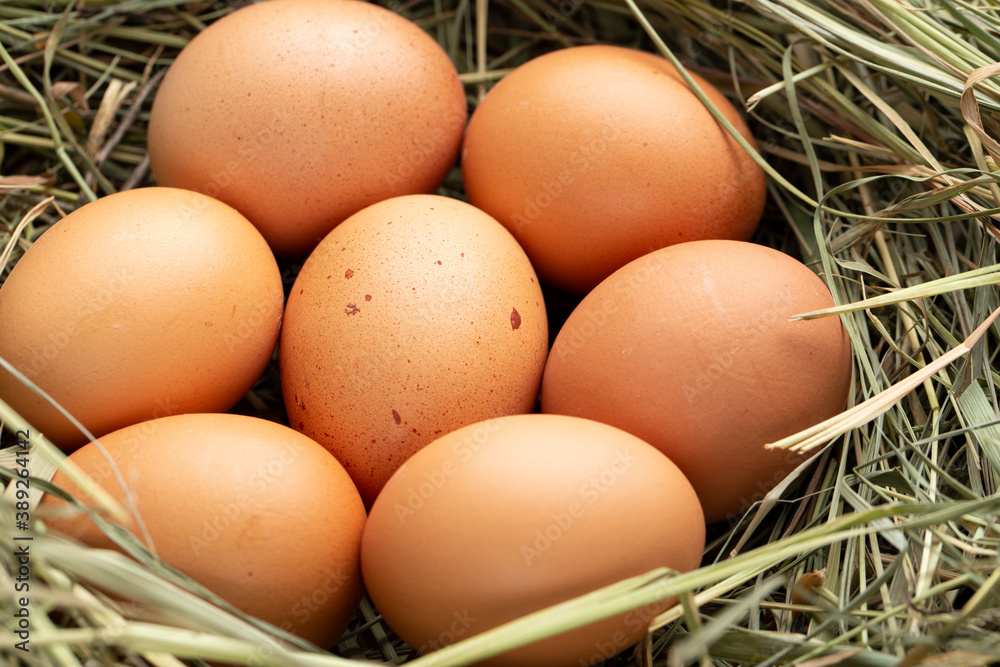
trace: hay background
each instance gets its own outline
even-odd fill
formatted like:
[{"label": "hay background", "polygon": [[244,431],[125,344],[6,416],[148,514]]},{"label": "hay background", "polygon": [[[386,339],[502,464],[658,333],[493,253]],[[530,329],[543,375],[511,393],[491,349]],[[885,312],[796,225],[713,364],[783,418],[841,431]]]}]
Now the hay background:
[{"label": "hay background", "polygon": [[[945,355],[999,307],[995,266],[1000,192],[990,137],[997,137],[1000,89],[987,78],[979,87],[982,133],[969,130],[972,117],[958,105],[970,71],[1000,61],[1000,12],[990,3],[842,0],[816,2],[652,0],[637,5],[599,0],[395,0],[381,3],[420,23],[451,54],[464,78],[471,108],[501,73],[549,50],[585,43],[612,43],[656,52],[657,40],[641,25],[640,16],[680,61],[739,100],[767,91],[749,117],[764,158],[772,169],[771,198],[756,241],[800,257],[824,275],[840,304],[897,293],[904,301],[847,313],[858,370],[853,402],[862,405],[860,422],[843,422],[844,435],[786,490],[786,500],[750,514],[739,524],[712,527],[704,568],[677,585],[699,594],[662,618],[663,627],[633,654],[626,652],[610,664],[635,664],[986,665],[1000,657],[997,490],[1000,479],[1000,425],[995,364],[997,329],[990,327],[971,351],[896,399],[880,416],[863,403]],[[24,74],[0,69],[0,235],[10,248],[1,280],[33,238],[79,203],[81,192],[103,193],[152,183],[145,160],[145,126],[158,75],[199,28],[243,3],[163,0],[94,1],[78,6],[32,0],[0,3],[0,42]],[[31,664],[139,664],[137,654],[158,665],[193,652],[174,635],[158,640],[130,620],[151,621],[139,610],[101,598],[106,615],[78,613],[56,603],[50,618],[54,647],[40,652]],[[400,662],[412,656],[365,602],[338,652],[347,657]],[[98,580],[100,565],[54,545],[45,575],[51,590],[84,597],[70,582]],[[281,421],[285,419],[275,361],[235,411]],[[578,299],[550,290],[545,293],[553,336]],[[792,581],[821,568],[827,573],[816,597],[792,599]],[[457,165],[440,192],[463,199]],[[26,226],[18,228],[32,207],[51,195],[54,201]],[[424,661],[457,665],[470,658],[456,653]],[[299,265],[285,260],[281,268],[288,289]],[[0,650],[9,662],[21,658],[0,635]],[[971,274],[977,281],[955,292],[953,282]],[[476,55],[484,33],[486,60]],[[0,552],[11,573],[10,548]],[[636,591],[656,595],[654,582]]]}]

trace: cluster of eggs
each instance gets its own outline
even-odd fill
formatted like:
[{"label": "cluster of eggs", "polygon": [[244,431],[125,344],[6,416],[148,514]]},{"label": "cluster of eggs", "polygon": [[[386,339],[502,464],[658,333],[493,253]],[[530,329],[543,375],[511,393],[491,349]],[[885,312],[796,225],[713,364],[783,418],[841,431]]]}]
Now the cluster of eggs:
[{"label": "cluster of eggs", "polygon": [[[22,377],[0,370],[0,395],[135,512],[133,529],[160,557],[245,611],[326,648],[344,631],[365,587],[393,630],[422,653],[657,566],[689,571],[700,563],[707,524],[738,515],[801,460],[762,446],[841,411],[851,383],[850,344],[838,319],[790,321],[790,316],[833,304],[823,281],[791,256],[750,243],[766,197],[763,172],[662,57],[608,45],[560,50],[525,63],[495,86],[467,121],[463,87],[448,56],[419,27],[387,9],[354,0],[274,0],[245,7],[210,25],[181,52],[162,83],[149,120],[149,152],[157,187],[120,192],[81,207],[46,231],[14,267],[0,292],[0,352]],[[637,641],[667,600],[509,653],[503,665],[596,663]],[[280,332],[280,379],[290,426],[226,412],[255,384],[273,356]],[[95,546],[114,546],[95,525],[61,500],[45,499],[50,526]],[[584,296],[551,344],[540,282]],[[735,108],[706,81],[694,81],[748,143],[753,139]],[[461,151],[461,173],[469,203],[434,194]],[[286,299],[275,256],[308,256]],[[47,399],[48,395],[100,440],[99,449]]]}]

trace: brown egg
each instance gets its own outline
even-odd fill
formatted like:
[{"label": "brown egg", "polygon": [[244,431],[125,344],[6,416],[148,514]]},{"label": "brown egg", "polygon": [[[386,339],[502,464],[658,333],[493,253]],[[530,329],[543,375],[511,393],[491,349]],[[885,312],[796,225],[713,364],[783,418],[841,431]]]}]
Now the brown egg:
[{"label": "brown egg", "polygon": [[566,321],[553,344],[542,383],[542,412],[581,416],[611,424],[637,435],[662,451],[683,470],[698,493],[709,523],[739,517],[803,460],[783,450],[767,451],[763,446],[822,421],[844,410],[851,382],[852,361],[850,341],[838,317],[789,322],[792,315],[834,305],[828,288],[808,267],[779,251],[745,242],[713,240],[680,244],[648,254],[620,269],[587,295]]},{"label": "brown egg", "polygon": [[187,188],[214,196],[237,208],[258,227],[276,253],[286,255],[306,254],[338,223],[367,205],[398,195],[432,192],[441,184],[456,159],[466,119],[466,100],[456,69],[441,47],[415,23],[374,4],[353,0],[281,0],[248,5],[210,25],[183,49],[161,84],[151,112],[148,143],[152,171],[159,184]]},{"label": "brown egg", "polygon": [[[220,412],[228,410],[250,389],[270,360],[278,338],[283,304],[281,277],[275,259],[259,232],[237,210],[206,196],[177,188],[143,188],[110,195],[78,208],[39,237],[12,270],[0,291],[0,355],[53,397],[96,436],[151,418],[190,412]],[[87,439],[47,403],[11,375],[0,369],[0,396],[52,441],[69,451]]]},{"label": "brown egg", "polygon": [[[280,424],[248,416],[225,414],[192,414],[161,418],[128,427],[99,438],[117,473],[96,445],[90,442],[69,457],[121,503],[126,499],[118,480],[125,480],[139,518],[126,527],[139,538],[148,533],[150,548],[165,561],[242,611],[324,647],[331,647],[346,628],[362,595],[358,553],[366,515],[359,494],[341,465],[321,447],[308,438]],[[117,547],[85,514],[65,514],[67,503],[49,494],[38,511],[52,517],[46,522],[51,530],[70,535],[97,549]],[[82,497],[61,471],[52,482]]]},{"label": "brown egg", "polygon": [[434,195],[413,195],[384,201],[361,211],[337,227],[307,259],[290,293],[280,348],[282,387],[290,424],[327,447],[347,469],[369,505],[390,475],[413,453],[442,434],[485,418],[532,411],[536,403],[548,342],[546,313],[541,291],[527,257],[511,235],[495,220],[464,202]]},{"label": "brown egg", "polygon": [[[588,420],[531,413],[473,424],[444,436],[414,455],[389,481],[372,508],[362,542],[362,571],[371,599],[393,630],[420,653],[427,653],[541,609],[659,567],[688,571],[699,566],[705,543],[704,517],[693,489],[674,464],[648,444],[620,430]],[[480,664],[510,667],[594,665],[627,648],[644,636],[650,620],[673,603],[665,600],[501,655]]]},{"label": "brown egg", "polygon": [[[462,174],[470,202],[496,218],[516,235],[545,284],[584,294],[615,270],[644,253],[679,242],[710,238],[748,240],[758,225],[766,196],[764,172],[711,115],[668,61],[652,54],[614,46],[593,45],[560,50],[529,61],[505,77],[488,94],[472,115],[462,150]],[[695,76],[700,87],[746,139],[753,141],[745,123],[731,103],[709,83]]]}]

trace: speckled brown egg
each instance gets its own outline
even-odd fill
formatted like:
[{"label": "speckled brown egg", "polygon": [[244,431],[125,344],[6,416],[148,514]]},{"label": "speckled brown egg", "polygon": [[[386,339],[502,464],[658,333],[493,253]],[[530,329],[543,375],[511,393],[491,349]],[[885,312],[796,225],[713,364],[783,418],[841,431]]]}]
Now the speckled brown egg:
[{"label": "speckled brown egg", "polygon": [[413,195],[387,200],[362,210],[332,231],[308,258],[295,282],[288,301],[280,348],[282,389],[290,424],[328,448],[346,467],[369,505],[390,475],[414,452],[444,433],[486,418],[531,411],[535,406],[548,343],[546,311],[536,276],[522,249],[502,225],[465,202],[434,195]]},{"label": "speckled brown egg", "polygon": [[[373,506],[362,540],[362,571],[370,597],[391,628],[420,653],[428,653],[544,608],[662,566],[684,572],[698,567],[705,544],[705,523],[695,492],[678,468],[650,445],[621,430],[592,421],[565,416],[529,414],[480,422],[443,436],[413,456],[392,477]],[[651,620],[673,602],[665,601],[618,615],[501,655],[480,664],[508,667],[592,666],[630,647],[644,635]]]},{"label": "speckled brown egg", "polygon": [[[493,216],[513,232],[526,251],[544,283],[585,294],[616,269],[650,251],[679,242],[710,238],[748,240],[758,225],[766,196],[764,171],[716,121],[668,61],[656,55],[615,46],[595,45],[560,50],[529,61],[509,74],[491,90],[472,115],[462,150],[462,173],[469,201]],[[707,81],[694,75],[696,82],[743,137],[752,142],[749,129],[733,105]]]},{"label": "speckled brown egg", "polygon": [[157,93],[151,113],[148,144],[152,170],[158,183],[204,192],[236,207],[256,225],[278,255],[307,254],[332,227],[363,207],[396,195],[433,192],[442,182],[456,159],[466,119],[466,98],[455,67],[440,46],[418,26],[394,12],[371,3],[354,0],[283,0],[250,4],[211,24],[185,47],[170,68]]},{"label": "speckled brown egg", "polygon": [[[274,257],[260,233],[236,210],[205,195],[173,188],[143,188],[110,195],[78,208],[42,234],[14,267],[0,290],[0,355],[64,407],[97,437],[131,424],[175,413],[227,411],[250,389],[270,360],[277,342],[284,301],[280,273]],[[0,396],[55,443],[69,451],[87,439],[41,397],[0,368]]]},{"label": "speckled brown egg", "polygon": [[738,518],[804,459],[783,450],[764,450],[764,446],[822,421],[844,410],[851,384],[852,360],[850,341],[838,317],[790,321],[790,316],[834,305],[826,284],[807,266],[776,250],[746,242],[713,240],[680,244],[648,254],[615,272],[583,299],[556,336],[544,375],[541,399],[543,412],[582,416],[617,426],[655,445],[683,470],[699,494],[708,522]]},{"label": "speckled brown egg", "polygon": [[[149,546],[159,557],[237,608],[326,648],[335,644],[356,610],[362,591],[359,557],[360,542],[366,517],[361,498],[342,466],[314,441],[282,425],[249,416],[225,414],[192,414],[166,417],[126,427],[98,439],[111,462],[93,442],[74,452],[69,458],[120,502],[127,500],[119,482],[125,479],[135,511],[127,528],[141,539],[148,534]],[[48,527],[99,549],[117,547],[85,514],[71,512],[64,501],[47,495],[38,512],[49,517]],[[76,489],[60,471],[52,482],[61,488]]]}]

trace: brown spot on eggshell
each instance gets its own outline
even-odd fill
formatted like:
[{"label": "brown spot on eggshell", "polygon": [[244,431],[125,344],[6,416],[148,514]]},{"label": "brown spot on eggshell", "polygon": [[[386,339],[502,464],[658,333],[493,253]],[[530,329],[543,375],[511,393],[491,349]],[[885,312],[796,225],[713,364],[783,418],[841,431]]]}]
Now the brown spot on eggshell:
[{"label": "brown spot on eggshell", "polygon": [[366,294],[365,297],[365,301],[371,301],[372,297],[370,294]]},{"label": "brown spot on eggshell", "polygon": [[345,272],[345,278],[348,279],[352,278],[354,274],[354,272],[352,269],[348,268]]},{"label": "brown spot on eggshell", "polygon": [[[545,357],[548,335],[527,337],[507,334],[509,317],[497,328],[497,304],[522,304],[517,313],[523,322],[547,323],[541,291],[525,253],[501,224],[464,202],[433,195],[416,195],[385,200],[344,221],[310,254],[297,279],[311,290],[309,300],[293,294],[286,307],[280,365],[286,401],[295,410],[291,380],[309,373],[310,390],[294,387],[311,408],[301,415],[310,433],[348,467],[367,502],[373,501],[382,485],[402,462],[434,438],[434,431],[448,432],[477,420],[534,410],[542,368],[535,359]],[[356,308],[378,293],[378,308],[365,308],[365,317],[331,317],[352,302]],[[338,275],[349,265],[356,272],[352,280],[323,281],[332,268]],[[477,261],[453,262],[445,273],[436,262],[463,253]],[[391,410],[395,410],[406,429],[395,428]],[[494,386],[494,374],[503,376],[502,386]],[[325,369],[322,374],[312,371],[318,365]]]},{"label": "brown spot on eggshell", "polygon": [[394,409],[391,411],[394,422],[398,425],[401,423],[401,417],[399,413]]},{"label": "brown spot on eggshell", "polygon": [[512,330],[516,330],[520,328],[521,322],[521,318],[516,308],[513,308],[510,317],[510,319]]},{"label": "brown spot on eggshell", "polygon": [[353,315],[361,311],[360,310],[355,303],[348,303],[345,309],[345,313],[349,316]]}]

